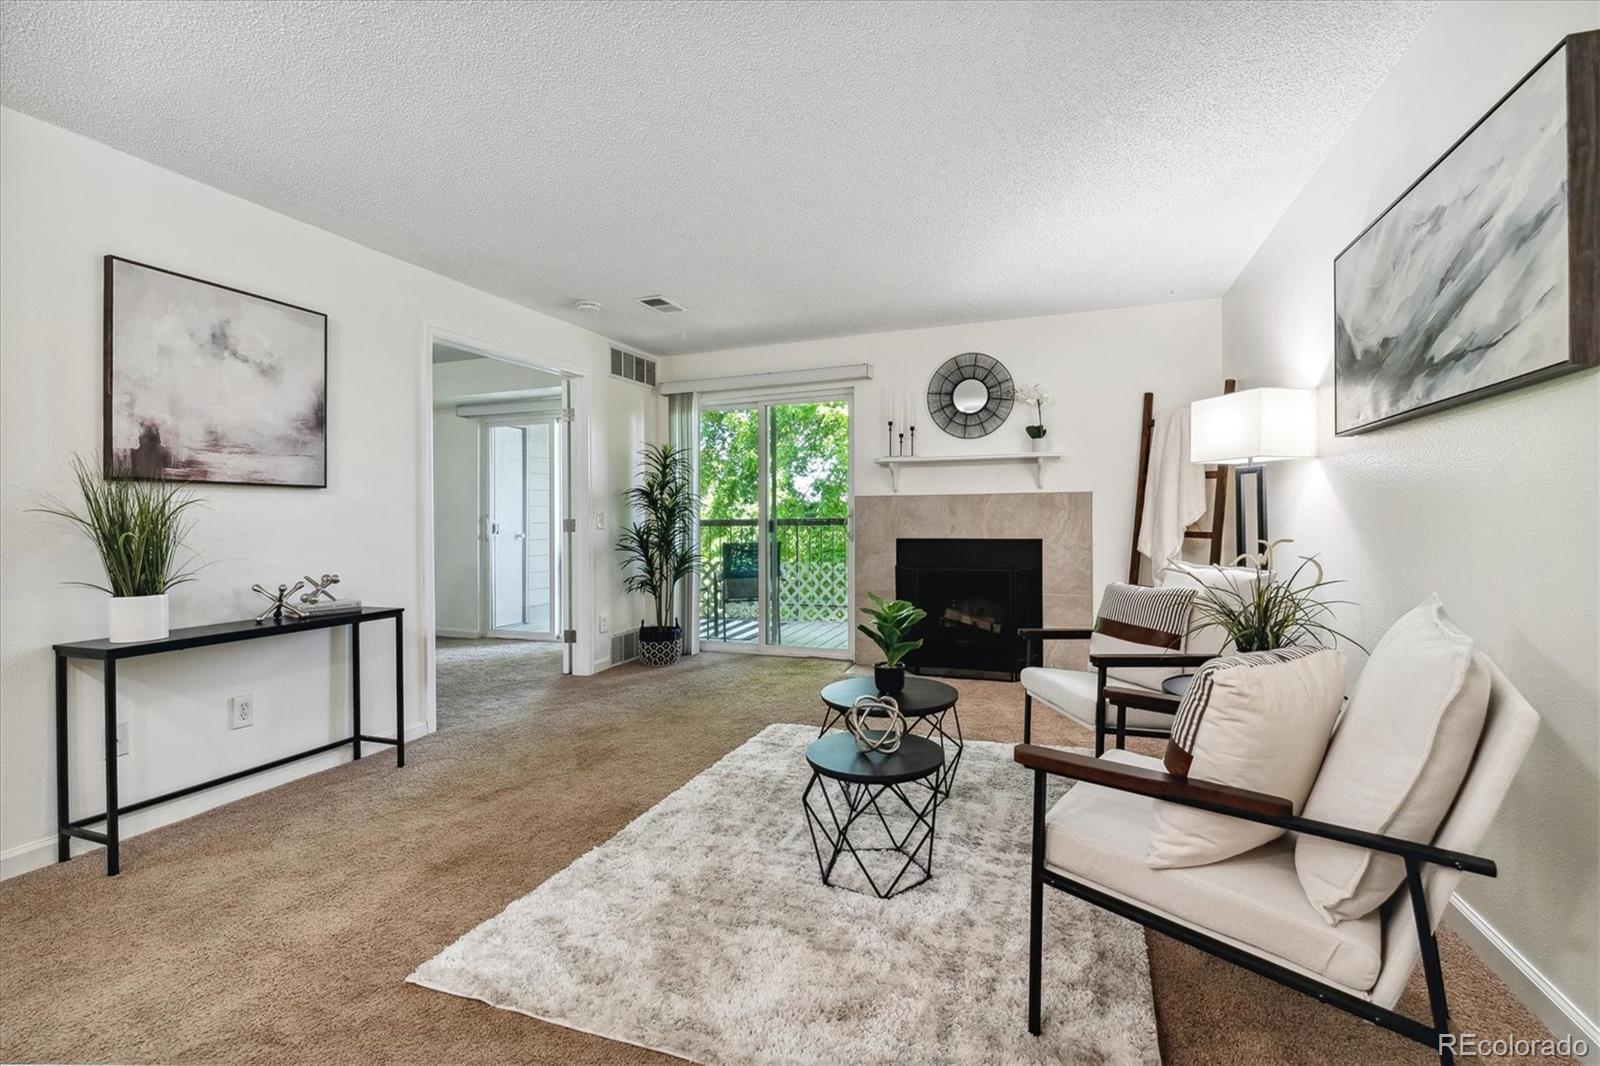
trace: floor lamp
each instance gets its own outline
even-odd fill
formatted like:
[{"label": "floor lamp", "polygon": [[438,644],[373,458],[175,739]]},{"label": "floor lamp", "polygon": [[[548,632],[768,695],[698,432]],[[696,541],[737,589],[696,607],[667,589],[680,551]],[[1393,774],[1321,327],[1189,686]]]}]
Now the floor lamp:
[{"label": "floor lamp", "polygon": [[[1265,464],[1279,460],[1315,457],[1317,437],[1315,391],[1283,388],[1257,388],[1196,401],[1191,406],[1190,458],[1193,463],[1232,466],[1236,506],[1236,548],[1239,554],[1256,554],[1269,544]],[[1256,500],[1256,538],[1249,550],[1246,546],[1243,487],[1246,474],[1255,476]]]}]

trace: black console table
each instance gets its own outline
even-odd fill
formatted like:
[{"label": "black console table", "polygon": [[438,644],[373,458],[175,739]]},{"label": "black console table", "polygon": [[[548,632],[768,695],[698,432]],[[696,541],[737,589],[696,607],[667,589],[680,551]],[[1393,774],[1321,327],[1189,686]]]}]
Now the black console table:
[{"label": "black console table", "polygon": [[[105,845],[108,877],[120,872],[118,817],[350,744],[355,759],[361,758],[362,741],[395,746],[398,766],[404,766],[404,665],[401,608],[368,607],[358,611],[258,623],[246,620],[176,630],[160,640],[126,643],[98,640],[54,645],[55,663],[56,781],[58,816],[58,862],[70,859],[70,839],[75,837]],[[118,805],[117,764],[117,664],[120,660],[293,633],[349,626],[351,652],[353,723],[351,736],[127,805]],[[69,808],[68,705],[67,666],[69,658],[103,662],[104,668],[106,811],[96,815],[72,819]],[[362,623],[385,619],[394,620],[396,660],[395,736],[391,738],[361,733],[360,631]],[[104,832],[85,827],[104,821]]]}]

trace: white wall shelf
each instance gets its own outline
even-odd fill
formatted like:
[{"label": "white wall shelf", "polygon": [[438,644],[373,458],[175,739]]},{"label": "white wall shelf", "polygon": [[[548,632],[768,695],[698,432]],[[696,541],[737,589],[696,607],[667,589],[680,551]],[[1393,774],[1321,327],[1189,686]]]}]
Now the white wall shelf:
[{"label": "white wall shelf", "polygon": [[899,492],[901,469],[907,467],[967,464],[1020,463],[1033,464],[1036,483],[1042,490],[1045,463],[1063,458],[1060,452],[1030,452],[960,454],[880,457],[873,460],[877,465],[887,467],[890,471],[893,491]]}]

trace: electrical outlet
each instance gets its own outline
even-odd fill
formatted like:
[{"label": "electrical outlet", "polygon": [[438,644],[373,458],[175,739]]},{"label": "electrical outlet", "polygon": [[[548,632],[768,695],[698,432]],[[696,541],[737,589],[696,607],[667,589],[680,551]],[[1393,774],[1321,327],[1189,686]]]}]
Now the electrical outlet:
[{"label": "electrical outlet", "polygon": [[602,531],[606,529],[606,517],[604,511],[597,511],[594,516],[595,530]]},{"label": "electrical outlet", "polygon": [[607,615],[602,614],[598,616],[598,632],[601,634],[607,634],[609,630],[609,620]]},{"label": "electrical outlet", "polygon": [[[116,729],[117,754],[119,758],[130,754],[131,748],[129,729],[127,721],[118,721]],[[103,745],[100,749],[101,762],[105,759]]]},{"label": "electrical outlet", "polygon": [[255,725],[255,711],[253,695],[246,694],[232,697],[230,703],[229,725],[231,729],[240,729]]}]

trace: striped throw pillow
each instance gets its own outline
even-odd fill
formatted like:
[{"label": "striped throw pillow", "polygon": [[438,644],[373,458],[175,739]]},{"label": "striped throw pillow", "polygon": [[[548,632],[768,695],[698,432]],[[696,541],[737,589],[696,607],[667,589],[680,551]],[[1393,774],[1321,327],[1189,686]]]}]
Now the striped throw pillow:
[{"label": "striped throw pillow", "polygon": [[1094,632],[1131,643],[1169,650],[1181,648],[1189,626],[1191,606],[1198,589],[1193,587],[1171,586],[1154,588],[1114,582],[1104,592]]}]

